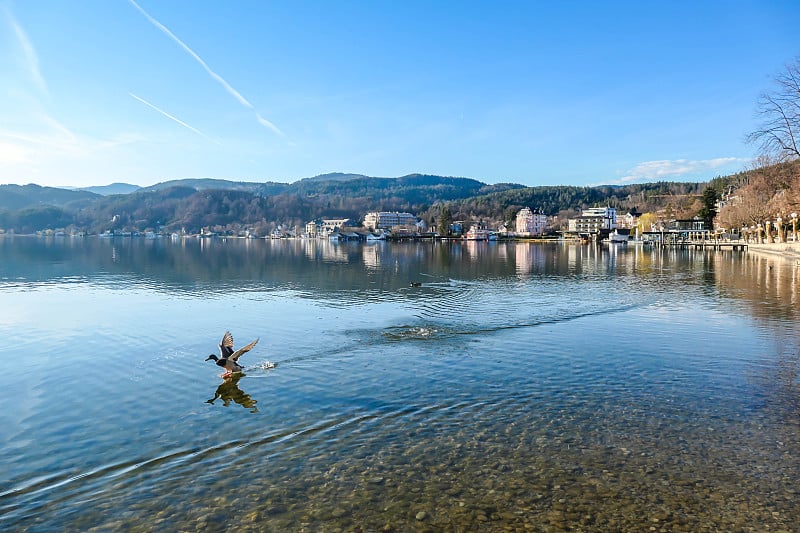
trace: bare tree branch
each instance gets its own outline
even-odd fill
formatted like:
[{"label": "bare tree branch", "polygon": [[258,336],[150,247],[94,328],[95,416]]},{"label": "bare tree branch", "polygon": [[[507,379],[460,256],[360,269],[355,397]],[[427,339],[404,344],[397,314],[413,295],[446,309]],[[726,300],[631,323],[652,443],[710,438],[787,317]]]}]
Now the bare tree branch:
[{"label": "bare tree branch", "polygon": [[762,117],[763,121],[758,129],[747,136],[747,142],[758,144],[761,152],[765,155],[773,156],[779,161],[785,161],[800,158],[800,147],[797,142],[800,137],[800,57],[794,63],[786,66],[786,70],[775,78],[775,88],[770,92],[762,94],[758,102],[757,116]]}]

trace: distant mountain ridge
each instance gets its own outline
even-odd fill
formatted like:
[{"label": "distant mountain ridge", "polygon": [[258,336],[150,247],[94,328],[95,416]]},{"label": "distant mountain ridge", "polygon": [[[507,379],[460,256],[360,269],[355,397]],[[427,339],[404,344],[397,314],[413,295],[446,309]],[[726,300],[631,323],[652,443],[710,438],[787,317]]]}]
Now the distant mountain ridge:
[{"label": "distant mountain ridge", "polygon": [[89,191],[42,186],[34,184],[21,185],[7,184],[0,186],[0,209],[17,210],[38,205],[46,205],[63,207],[73,203],[91,201],[101,196]]},{"label": "distant mountain ridge", "polygon": [[368,176],[359,174],[345,173],[334,172],[318,175],[313,177],[300,179],[300,181],[349,181],[355,179],[360,179],[370,177]]},{"label": "distant mountain ridge", "polygon": [[126,183],[121,183],[117,182],[108,185],[84,187],[76,189],[75,190],[87,191],[104,196],[115,194],[127,194],[135,191],[141,188],[140,186]]}]

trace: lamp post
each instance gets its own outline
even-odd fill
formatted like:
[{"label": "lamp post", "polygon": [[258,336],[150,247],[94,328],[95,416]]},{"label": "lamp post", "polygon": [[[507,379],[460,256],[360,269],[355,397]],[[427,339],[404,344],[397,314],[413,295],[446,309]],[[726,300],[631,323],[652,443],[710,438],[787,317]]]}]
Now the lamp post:
[{"label": "lamp post", "polygon": [[792,220],[793,236],[793,240],[796,244],[797,240],[797,216],[798,216],[796,212],[792,212],[790,216],[791,216]]}]

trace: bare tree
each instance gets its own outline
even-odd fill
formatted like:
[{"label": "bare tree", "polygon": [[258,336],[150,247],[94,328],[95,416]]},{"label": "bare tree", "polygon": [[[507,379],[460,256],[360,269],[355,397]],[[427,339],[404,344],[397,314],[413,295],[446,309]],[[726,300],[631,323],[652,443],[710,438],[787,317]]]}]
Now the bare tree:
[{"label": "bare tree", "polygon": [[759,129],[747,135],[747,141],[758,145],[763,154],[773,156],[779,161],[785,161],[800,158],[800,57],[792,64],[788,64],[783,72],[774,78],[775,86],[772,91],[764,93],[759,97],[757,115],[763,119]]}]

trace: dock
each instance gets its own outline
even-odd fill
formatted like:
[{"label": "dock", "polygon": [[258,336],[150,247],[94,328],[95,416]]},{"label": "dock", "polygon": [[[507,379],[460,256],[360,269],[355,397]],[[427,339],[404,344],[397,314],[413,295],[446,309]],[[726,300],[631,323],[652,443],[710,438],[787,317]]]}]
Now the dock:
[{"label": "dock", "polygon": [[698,249],[729,250],[736,251],[746,251],[748,247],[748,243],[743,241],[713,240],[673,240],[669,239],[664,241],[645,241],[647,244],[658,247],[665,247],[685,249],[693,248]]}]

